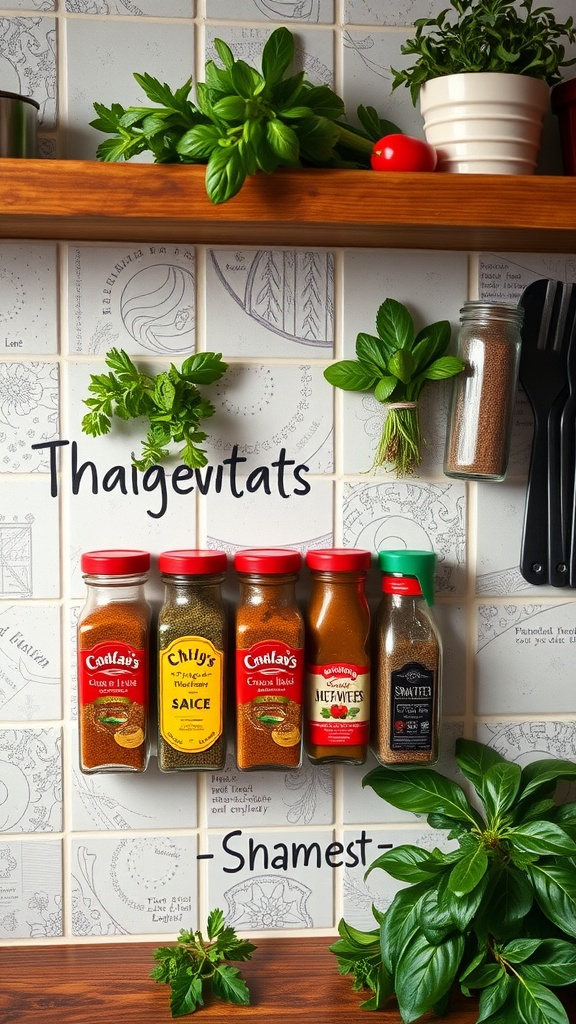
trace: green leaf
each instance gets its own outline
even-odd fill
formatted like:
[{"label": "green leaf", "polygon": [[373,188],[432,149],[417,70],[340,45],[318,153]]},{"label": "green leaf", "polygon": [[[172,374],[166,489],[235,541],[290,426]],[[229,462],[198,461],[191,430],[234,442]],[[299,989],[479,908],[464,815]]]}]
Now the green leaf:
[{"label": "green leaf", "polygon": [[247,99],[250,99],[257,95],[259,87],[263,84],[262,76],[252,67],[242,60],[235,60],[230,69],[233,87],[237,94]]},{"label": "green leaf", "polygon": [[392,397],[393,393],[398,385],[398,379],[394,376],[383,376],[378,382],[374,390],[374,396],[378,402],[385,403]]},{"label": "green leaf", "polygon": [[569,1024],[569,1019],[559,999],[546,987],[536,982],[524,981],[516,987],[516,1006],[519,1016],[519,1024]]},{"label": "green leaf", "polygon": [[267,40],[263,49],[261,62],[262,72],[267,86],[273,86],[280,82],[294,58],[294,39],[292,33],[283,26],[274,30]]},{"label": "green leaf", "polygon": [[212,980],[212,987],[215,994],[228,1002],[240,1005],[250,1005],[250,994],[245,981],[240,975],[240,971],[236,968],[227,964],[221,964],[216,967]]},{"label": "green leaf", "polygon": [[210,911],[207,920],[207,934],[210,940],[215,939],[217,935],[221,933],[225,927],[225,920],[224,913],[219,908],[213,909],[215,910]]},{"label": "green leaf", "polygon": [[358,333],[356,341],[356,355],[358,359],[378,374],[387,374],[388,370],[387,360],[394,350],[379,338],[365,333]]},{"label": "green leaf", "polygon": [[378,334],[382,340],[390,345],[393,350],[400,348],[410,348],[414,340],[415,332],[413,320],[407,308],[402,303],[388,297],[381,305],[377,312],[376,323]]},{"label": "green leaf", "polygon": [[568,935],[576,937],[576,873],[573,868],[566,868],[553,864],[542,863],[528,865],[527,871],[533,883],[537,902],[543,911],[554,924]]},{"label": "green leaf", "polygon": [[477,824],[482,820],[468,802],[463,790],[455,783],[430,769],[407,769],[378,767],[369,772],[363,779],[362,785],[372,787],[376,794],[397,808],[422,814],[438,812],[451,819]]},{"label": "green leaf", "polygon": [[543,821],[534,821],[523,825],[519,825],[505,832],[506,842],[510,843],[518,850],[539,855],[572,856],[576,854],[576,844],[561,827],[551,822]]},{"label": "green leaf", "polygon": [[229,46],[221,38],[214,38],[214,46],[219,57],[223,65],[229,70],[231,69],[234,63],[234,56]]},{"label": "green leaf", "polygon": [[411,352],[407,349],[399,349],[391,355],[388,361],[388,366],[389,372],[395,375],[402,383],[407,384],[410,380],[415,368],[415,362]]},{"label": "green leaf", "polygon": [[380,928],[380,944],[382,960],[389,972],[394,975],[398,958],[406,943],[410,942],[413,934],[419,927],[421,905],[430,887],[430,883],[425,884],[417,884],[409,888],[404,889],[397,893],[392,902],[382,917]]},{"label": "green leaf", "polygon": [[493,1019],[493,1015],[497,1013],[506,1003],[510,995],[513,988],[512,980],[508,974],[504,974],[492,985],[482,990],[480,995],[479,1004],[479,1013],[476,1024]]},{"label": "green leaf", "polygon": [[521,769],[519,765],[507,762],[499,762],[489,767],[481,784],[481,793],[489,818],[498,819],[513,805],[518,793],[521,777]]},{"label": "green leaf", "polygon": [[421,932],[414,935],[410,944],[404,947],[396,966],[395,977],[395,992],[403,1022],[407,1024],[418,1019],[451,988],[457,973],[464,950],[464,937],[460,935],[452,935],[436,946],[429,943]]},{"label": "green leaf", "polygon": [[181,376],[189,382],[200,385],[205,385],[210,384],[222,377],[229,365],[222,360],[221,353],[205,352],[198,352],[189,357],[182,363],[181,372]]},{"label": "green leaf", "polygon": [[464,972],[460,974],[459,981],[466,982],[466,988],[474,990],[480,990],[494,985],[500,981],[505,974],[504,968],[501,964],[494,962],[481,962],[470,966]]},{"label": "green leaf", "polygon": [[456,761],[462,773],[474,786],[478,794],[482,795],[483,780],[487,772],[493,765],[507,763],[505,759],[496,751],[492,748],[479,742],[462,738],[457,738],[455,748],[455,755]]},{"label": "green leaf", "polygon": [[360,105],[357,109],[357,115],[359,120],[372,142],[377,142],[384,136],[390,134],[402,134],[401,129],[394,123],[379,116],[377,110],[372,106],[368,106]]},{"label": "green leaf", "polygon": [[500,952],[502,956],[508,963],[519,964],[526,960],[541,946],[542,940],[538,939],[531,939],[519,938],[511,941],[501,948]]},{"label": "green leaf", "polygon": [[542,759],[532,762],[523,768],[522,775],[520,796],[522,800],[536,793],[541,787],[545,787],[552,783],[556,784],[559,780],[570,780],[576,778],[576,763],[553,759]]},{"label": "green leaf", "polygon": [[475,930],[482,939],[491,934],[498,939],[506,940],[517,934],[520,924],[530,911],[533,901],[533,890],[526,875],[512,866],[506,867],[499,865],[491,868],[483,899],[475,915],[474,924]]},{"label": "green leaf", "polygon": [[287,164],[296,164],[299,157],[299,142],[298,137],[294,129],[283,123],[279,118],[275,118],[268,121],[266,127],[266,139],[271,149],[282,163]]},{"label": "green leaf", "polygon": [[205,180],[207,193],[213,203],[219,204],[234,197],[240,190],[246,178],[245,168],[237,146],[220,147],[213,150],[208,161]]},{"label": "green leaf", "polygon": [[487,854],[485,849],[481,844],[477,844],[476,848],[458,861],[452,870],[448,882],[448,888],[457,897],[463,896],[473,891],[483,878],[488,868],[489,863]]},{"label": "green leaf", "polygon": [[422,380],[439,380],[451,378],[461,372],[464,368],[464,363],[459,358],[451,356],[444,356],[434,361],[419,375]]},{"label": "green leaf", "polygon": [[171,990],[170,1007],[172,1017],[177,1017],[192,1013],[200,1006],[204,1005],[202,997],[202,980],[195,976],[191,977],[185,973],[181,973],[171,980]]},{"label": "green leaf", "polygon": [[376,868],[381,868],[396,879],[412,883],[423,881],[429,882],[445,869],[444,865],[427,851],[411,845],[400,845],[384,853],[370,864],[364,876],[366,878],[370,872]]},{"label": "green leaf", "polygon": [[223,137],[222,130],[215,125],[197,125],[185,133],[176,145],[176,150],[180,155],[191,158],[198,161],[208,159]]},{"label": "green leaf", "polygon": [[333,157],[333,151],[339,137],[338,127],[329,119],[317,116],[313,116],[300,122],[298,126],[298,136],[301,159],[305,158],[310,162],[317,165],[330,165]]},{"label": "green leaf", "polygon": [[[522,976],[530,980],[557,987],[576,983],[576,945],[561,939],[544,939],[538,941],[536,946],[529,958],[522,963]],[[510,959],[509,946],[502,951],[505,958]]]},{"label": "green leaf", "polygon": [[324,377],[332,385],[348,391],[371,391],[376,385],[378,378],[357,361],[349,360],[343,360],[327,367],[324,371]]},{"label": "green leaf", "polygon": [[223,120],[231,124],[240,124],[245,120],[247,108],[247,100],[240,96],[225,96],[215,102],[212,108],[214,114],[219,120]]}]

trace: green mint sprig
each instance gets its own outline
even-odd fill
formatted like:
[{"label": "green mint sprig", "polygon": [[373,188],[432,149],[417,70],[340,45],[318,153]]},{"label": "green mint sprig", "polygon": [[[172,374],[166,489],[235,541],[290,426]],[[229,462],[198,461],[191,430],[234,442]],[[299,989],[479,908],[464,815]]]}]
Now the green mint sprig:
[{"label": "green mint sprig", "polygon": [[460,738],[456,744],[456,762],[476,793],[474,806],[462,787],[429,768],[375,768],[362,781],[395,808],[426,816],[430,827],[447,831],[458,847],[446,853],[403,844],[384,853],[369,866],[367,874],[379,868],[408,886],[398,892],[385,913],[373,909],[378,928],[364,933],[340,921],[340,939],[329,948],[337,956],[339,972],[354,975],[354,990],[369,989],[374,995],[362,1004],[369,1009],[380,1008],[394,992],[403,1024],[411,1024],[429,1011],[445,1015],[452,990],[459,983],[463,995],[479,997],[477,1021],[486,1024],[570,1024],[567,1012],[553,989],[576,983],[576,802],[561,804],[555,799],[558,782],[576,780],[576,763],[544,758],[520,768],[484,744]]},{"label": "green mint sprig", "polygon": [[238,193],[247,177],[259,171],[270,173],[281,167],[319,166],[369,168],[372,144],[384,135],[401,131],[390,121],[380,118],[374,107],[358,107],[361,129],[344,122],[344,102],[327,86],[315,86],[307,80],[304,71],[288,75],[295,53],[294,37],[286,27],[274,29],[263,48],[260,71],[236,57],[223,39],[214,40],[221,67],[210,59],[205,66],[205,82],[196,84],[196,102],[190,101],[191,79],[175,92],[149,74],[133,74],[149,100],[160,106],[126,108],[116,103],[109,107],[94,102],[97,117],[90,125],[113,136],[99,145],[96,156],[103,161],[128,160],[142,152],[151,151],[156,161],[206,164],[205,184],[208,197],[215,203],[222,203]]},{"label": "green mint sprig", "polygon": [[157,947],[152,956],[158,963],[151,973],[151,977],[160,983],[168,984],[171,988],[170,1007],[172,1017],[179,1017],[194,1012],[204,1004],[204,995],[209,992],[230,1003],[241,1005],[250,1005],[249,989],[238,968],[231,965],[230,961],[243,962],[251,959],[255,945],[238,937],[234,929],[226,925],[223,912],[218,908],[209,913],[207,921],[207,939],[198,931],[181,930],[175,946]]},{"label": "green mint sprig", "polygon": [[91,375],[88,389],[90,396],[83,400],[90,410],[82,419],[82,431],[92,437],[107,434],[111,429],[113,416],[126,420],[143,417],[148,420],[149,427],[142,445],[141,458],[133,457],[133,464],[142,471],[170,456],[169,443],[184,444],[178,453],[183,463],[193,468],[200,468],[207,464],[206,452],[199,446],[208,436],[200,427],[200,423],[214,414],[216,408],[200,392],[198,385],[208,385],[220,379],[228,367],[219,353],[203,352],[188,357],[179,369],[171,363],[170,369],[153,376],[138,368],[124,351],[113,348],[107,353],[105,361],[113,373]]},{"label": "green mint sprig", "polygon": [[419,419],[417,401],[426,382],[452,377],[463,370],[465,364],[456,357],[444,355],[450,341],[451,332],[449,321],[436,322],[416,333],[412,316],[403,304],[387,297],[378,310],[376,320],[377,336],[364,333],[358,334],[356,344],[356,359],[336,362],[325,369],[324,376],[333,386],[349,391],[372,392],[378,401],[393,408],[388,409],[373,464],[373,468],[390,465],[399,477],[413,473],[421,463],[423,438]]}]

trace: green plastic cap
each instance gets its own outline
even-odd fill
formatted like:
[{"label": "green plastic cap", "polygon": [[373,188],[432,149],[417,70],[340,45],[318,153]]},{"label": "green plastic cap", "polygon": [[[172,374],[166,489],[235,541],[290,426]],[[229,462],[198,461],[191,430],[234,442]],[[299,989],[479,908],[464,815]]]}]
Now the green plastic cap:
[{"label": "green plastic cap", "polygon": [[381,571],[385,573],[414,577],[418,580],[424,597],[429,606],[434,605],[434,579],[436,563],[436,554],[432,551],[399,549],[401,550],[383,550],[378,553],[378,564]]}]

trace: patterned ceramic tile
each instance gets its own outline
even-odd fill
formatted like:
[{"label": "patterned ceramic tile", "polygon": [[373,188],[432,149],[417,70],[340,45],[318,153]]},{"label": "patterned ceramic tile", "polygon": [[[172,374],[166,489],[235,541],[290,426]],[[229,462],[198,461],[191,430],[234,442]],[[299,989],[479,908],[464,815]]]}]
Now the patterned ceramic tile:
[{"label": "patterned ceramic tile", "polygon": [[[306,364],[236,364],[230,365],[223,378],[211,387],[210,396],[217,411],[209,423],[210,436],[206,443],[209,461],[215,463],[231,456],[234,448],[240,457],[258,456],[255,467],[264,463],[270,465],[285,449],[285,457],[308,467],[309,473],[328,473],[332,471],[333,457],[333,389],[324,381],[321,366]],[[242,472],[250,472],[253,459],[249,464],[242,463]]]},{"label": "patterned ceramic tile", "polygon": [[197,784],[199,776],[194,773],[162,773],[158,770],[156,758],[152,757],[146,772],[139,775],[108,773],[85,775],[78,770],[78,747],[77,732],[74,726],[72,732],[73,763],[72,768],[72,827],[74,831],[163,830],[182,828],[194,828],[197,824]]},{"label": "patterned ceramic tile", "polygon": [[206,0],[206,13],[208,18],[224,20],[228,19],[263,22],[278,21],[290,27],[292,23],[298,22],[321,23],[331,23],[334,18],[334,0],[235,0],[232,8],[228,0]]},{"label": "patterned ceramic tile", "polygon": [[206,346],[208,350],[223,350],[225,356],[274,356],[300,358],[304,355],[330,358],[332,354],[334,323],[334,256],[329,252],[278,250],[210,250],[207,256],[207,303]]},{"label": "patterned ceramic tile", "polygon": [[387,32],[369,29],[361,30],[351,28],[344,30],[343,38],[344,54],[344,88],[343,92],[348,118],[352,121],[356,121],[356,112],[359,105],[370,105],[376,108],[380,116],[393,122],[406,134],[424,138],[423,120],[419,110],[414,108],[408,88],[401,87],[392,92],[392,80],[391,67],[400,69],[409,65],[411,59],[401,54],[400,48],[410,32]]},{"label": "patterned ceramic tile", "polygon": [[58,367],[56,363],[27,362],[0,362],[0,441],[3,453],[0,459],[0,471],[6,473],[49,472],[49,460],[45,449],[35,449],[33,445],[42,444],[58,437],[59,409]]},{"label": "patterned ceramic tile", "polygon": [[[394,879],[382,869],[375,869],[365,879],[366,866],[361,862],[345,869],[343,884],[343,916],[348,923],[362,930],[371,930],[377,926],[372,910],[373,906],[382,913],[388,908],[397,892],[407,885]],[[393,826],[384,830],[372,829],[367,830],[366,863],[368,866],[389,849],[407,845],[414,846],[430,851],[436,847],[448,851],[457,847],[457,843],[447,839],[447,833],[418,826],[411,828]],[[346,846],[355,833],[345,829],[342,840]]]},{"label": "patterned ceramic tile", "polygon": [[[40,17],[0,17],[0,77],[3,89],[33,98],[39,103],[38,122],[43,128],[53,128],[56,117],[56,26],[54,18]],[[27,8],[44,10],[53,8],[40,7],[33,1]]]},{"label": "patterned ceramic tile", "polygon": [[436,593],[461,594],[465,588],[465,512],[466,506],[465,487],[459,483],[430,484],[399,481],[394,483],[352,483],[344,485],[342,511],[343,539],[345,546],[366,548],[374,552],[398,548],[433,550],[437,554]]},{"label": "patterned ceramic tile", "polygon": [[34,12],[49,12],[54,10],[56,6],[56,0],[0,0],[0,11],[5,10],[11,10],[9,11],[20,10]]},{"label": "patterned ceramic tile", "polygon": [[465,604],[449,602],[436,602],[433,611],[442,639],[443,653],[442,714],[453,716],[462,716],[466,709],[466,653],[467,631],[467,610]]},{"label": "patterned ceramic tile", "polygon": [[509,602],[505,605],[478,605],[478,642],[475,663],[475,710],[477,714],[536,714],[545,707],[548,713],[574,712],[573,674],[574,654],[576,647],[576,629],[575,625],[576,599],[557,604],[532,603],[520,605]]},{"label": "patterned ceramic tile", "polygon": [[237,772],[233,758],[229,757],[223,773],[206,773],[207,799],[207,826],[223,828],[237,826],[248,827],[254,825],[317,825],[330,824],[333,820],[333,790],[332,771],[327,767],[316,768],[305,763],[300,770],[293,772]]},{"label": "patterned ceramic tile", "polygon": [[239,500],[226,493],[209,495],[206,501],[207,523],[207,547],[224,549],[231,555],[240,548],[258,546],[277,546],[294,547],[302,551],[312,547],[329,547],[333,537],[332,482],[312,480],[310,493],[302,497],[294,494],[287,500],[280,497],[275,493],[268,495],[262,491],[252,494],[245,493]]},{"label": "patterned ceramic tile", "polygon": [[2,485],[2,499],[0,507],[0,600],[9,600],[21,598],[57,598],[60,594],[59,561],[59,516],[57,499],[50,499],[48,480],[15,480]]},{"label": "patterned ceramic tile", "polygon": [[72,899],[72,933],[74,937],[95,937],[118,935],[176,933],[183,927],[198,928],[196,854],[197,842],[195,836],[158,837],[154,838],[85,838],[72,840],[71,853]]},{"label": "patterned ceramic tile", "polygon": [[56,606],[30,605],[20,602],[12,605],[0,604],[0,717],[6,721],[58,720],[61,716],[60,612]]},{"label": "patterned ceramic tile", "polygon": [[[98,145],[105,139],[106,135],[90,127],[89,122],[95,118],[94,101],[109,105],[115,102],[123,106],[142,105],[149,102],[133,78],[133,72],[145,72],[164,81],[169,77],[169,85],[173,88],[180,87],[194,72],[194,29],[192,23],[163,22],[160,32],[158,23],[144,19],[117,20],[72,18],[66,24],[68,48],[68,157],[78,159],[94,159]],[[151,162],[151,153],[136,159]],[[113,73],[103,75],[102,68],[114,69]]]},{"label": "patterned ceramic tile", "polygon": [[60,841],[28,841],[12,839],[7,841],[0,841],[0,938],[10,942],[22,938],[31,938],[45,941],[63,935],[62,907],[63,903],[62,876],[62,853]]},{"label": "patterned ceramic tile", "polygon": [[344,0],[344,23],[362,25],[413,25],[416,18],[434,17],[444,8],[443,0],[389,0],[384,4],[379,0]]},{"label": "patterned ceramic tile", "polygon": [[120,347],[131,354],[171,356],[193,352],[195,341],[195,254],[193,248],[169,244],[124,247],[80,246],[69,249],[69,352],[79,354],[101,356],[112,347]]},{"label": "patterned ceramic tile", "polygon": [[14,358],[19,355],[47,355],[56,353],[58,349],[56,296],[57,292],[56,263],[56,246],[51,243],[23,244],[16,243],[0,243],[0,284],[2,299],[0,306],[0,352],[2,356]]},{"label": "patterned ceramic tile", "polygon": [[114,15],[172,17],[191,18],[194,14],[194,0],[66,0],[66,10],[72,13],[91,15]]},{"label": "patterned ceramic tile", "polygon": [[499,752],[502,756],[523,766],[534,760],[548,757],[556,759],[574,761],[576,757],[576,720],[542,720],[476,722],[476,737],[480,742],[487,743]]},{"label": "patterned ceramic tile", "polygon": [[517,303],[524,289],[531,283],[540,278],[550,278],[565,281],[576,281],[576,260],[573,256],[553,254],[533,254],[481,253],[478,258],[478,297],[485,301]]},{"label": "patterned ceramic tile", "polygon": [[222,835],[208,834],[209,873],[208,878],[208,901],[210,906],[219,906],[224,910],[227,922],[240,931],[280,931],[284,929],[329,928],[334,925],[334,879],[340,869],[335,868],[336,862],[341,862],[342,846],[335,848],[333,831],[318,831],[313,829],[270,832],[263,830],[247,833],[238,827]]},{"label": "patterned ceramic tile", "polygon": [[[334,65],[334,38],[331,30],[311,31],[295,26],[295,56],[292,67],[293,72],[304,70],[309,81],[316,85],[324,84],[333,87]],[[272,29],[249,27],[238,28],[223,26],[206,26],[206,58],[215,60],[220,67],[220,62],[213,43],[214,38],[221,38],[230,46],[236,59],[241,59],[259,69],[262,49]]]},{"label": "patterned ceramic tile", "polygon": [[57,832],[62,830],[62,793],[61,732],[59,728],[46,727],[42,729],[0,730],[0,772],[3,799],[0,808],[0,833],[26,833]]}]

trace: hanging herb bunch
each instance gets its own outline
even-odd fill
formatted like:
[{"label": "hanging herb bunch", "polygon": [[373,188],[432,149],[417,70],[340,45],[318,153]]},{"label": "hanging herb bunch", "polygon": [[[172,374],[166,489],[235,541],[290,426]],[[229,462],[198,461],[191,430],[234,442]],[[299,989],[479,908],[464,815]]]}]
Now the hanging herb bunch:
[{"label": "hanging herb bunch", "polygon": [[450,378],[464,369],[464,364],[459,358],[445,354],[450,342],[451,332],[449,321],[438,321],[416,332],[413,319],[405,305],[388,297],[379,307],[376,318],[377,336],[361,332],[356,339],[356,359],[336,362],[325,369],[324,375],[330,384],[343,390],[373,393],[375,398],[387,408],[381,436],[374,458],[373,469],[384,467],[395,470],[397,477],[413,474],[421,463],[424,440],[419,419],[418,399],[426,382]]}]

